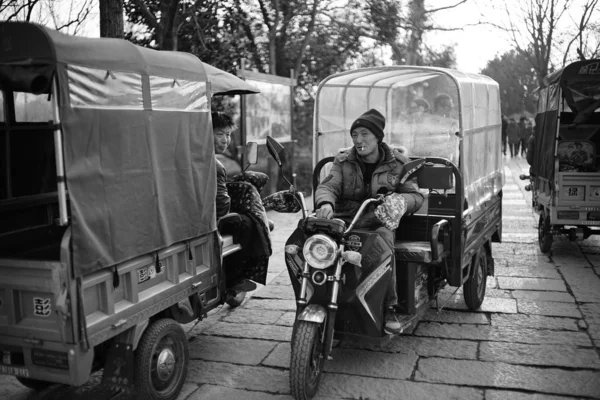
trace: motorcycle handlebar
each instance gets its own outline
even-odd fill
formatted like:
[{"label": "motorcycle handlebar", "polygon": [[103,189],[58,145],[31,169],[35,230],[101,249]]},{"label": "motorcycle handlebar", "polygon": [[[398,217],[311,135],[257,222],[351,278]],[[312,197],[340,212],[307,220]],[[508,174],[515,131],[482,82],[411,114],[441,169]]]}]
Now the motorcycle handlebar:
[{"label": "motorcycle handlebar", "polygon": [[385,197],[382,193],[376,196],[378,197],[368,199],[363,202],[360,207],[355,216],[346,230],[345,229],[344,235],[345,235],[351,231],[358,220],[362,215],[364,211],[369,204],[374,203],[377,205],[379,205],[383,203]]}]

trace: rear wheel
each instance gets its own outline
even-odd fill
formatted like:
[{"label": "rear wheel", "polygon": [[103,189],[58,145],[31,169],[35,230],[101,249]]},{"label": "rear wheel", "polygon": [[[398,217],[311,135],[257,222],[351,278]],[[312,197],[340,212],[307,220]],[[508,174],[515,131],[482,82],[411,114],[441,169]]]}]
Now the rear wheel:
[{"label": "rear wheel", "polygon": [[21,377],[16,377],[17,380],[24,386],[37,392],[43,391],[45,389],[52,385],[54,383],[45,381],[27,378]]},{"label": "rear wheel", "polygon": [[144,333],[136,350],[134,383],[138,398],[157,400],[175,400],[179,394],[183,385],[188,371],[189,355],[188,341],[183,330],[179,324],[171,319],[161,319],[151,324]]},{"label": "rear wheel", "polygon": [[538,228],[538,236],[539,246],[542,253],[546,253],[550,251],[552,244],[553,240],[553,236],[550,232],[550,218],[546,215],[545,211],[540,212]]},{"label": "rear wheel", "polygon": [[324,324],[320,324],[306,321],[296,321],[295,326],[295,332],[292,343],[290,369],[290,383],[292,395],[296,400],[305,400],[313,398],[317,392],[323,369],[325,356],[322,352],[323,350],[323,340],[322,340]]},{"label": "rear wheel", "polygon": [[485,296],[488,270],[486,249],[483,246],[479,251],[473,262],[474,262],[473,269],[470,276],[465,283],[463,289],[465,302],[468,308],[472,310],[478,309],[481,305]]}]

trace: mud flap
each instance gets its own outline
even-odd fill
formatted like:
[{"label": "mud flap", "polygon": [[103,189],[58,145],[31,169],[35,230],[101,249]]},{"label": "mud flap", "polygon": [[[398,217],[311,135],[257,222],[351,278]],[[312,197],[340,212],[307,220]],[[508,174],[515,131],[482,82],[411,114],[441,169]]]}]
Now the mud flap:
[{"label": "mud flap", "polygon": [[327,313],[324,307],[320,305],[316,304],[310,304],[305,307],[297,318],[297,320],[319,323],[323,323],[326,317]]},{"label": "mud flap", "polygon": [[109,350],[106,360],[103,373],[102,384],[108,386],[114,390],[120,390],[123,392],[132,393],[133,389],[134,369],[134,353],[132,344],[118,343],[113,343]]}]

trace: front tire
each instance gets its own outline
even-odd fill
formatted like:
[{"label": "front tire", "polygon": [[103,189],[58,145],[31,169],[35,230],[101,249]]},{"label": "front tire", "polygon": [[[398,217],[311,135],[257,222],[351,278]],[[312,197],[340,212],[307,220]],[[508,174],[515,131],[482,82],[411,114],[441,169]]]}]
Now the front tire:
[{"label": "front tire", "polygon": [[483,302],[485,296],[488,272],[487,253],[484,247],[482,247],[473,261],[473,271],[471,271],[471,275],[464,284],[464,297],[467,307],[472,310],[475,310],[479,308]]},{"label": "front tire", "polygon": [[189,361],[189,350],[187,338],[181,326],[172,319],[160,319],[151,324],[144,333],[136,350],[135,361],[134,384],[139,399],[165,400],[175,400],[181,391],[187,374]]},{"label": "front tire", "polygon": [[547,214],[543,211],[540,212],[538,228],[538,236],[539,246],[542,253],[548,253],[551,248],[553,240],[553,236],[550,232],[550,218],[545,215]]},{"label": "front tire", "polygon": [[323,369],[325,356],[322,352],[323,350],[323,338],[324,324],[320,324],[306,321],[296,321],[295,326],[295,335],[293,335],[290,366],[290,384],[292,396],[297,400],[305,400],[313,398],[317,392]]}]

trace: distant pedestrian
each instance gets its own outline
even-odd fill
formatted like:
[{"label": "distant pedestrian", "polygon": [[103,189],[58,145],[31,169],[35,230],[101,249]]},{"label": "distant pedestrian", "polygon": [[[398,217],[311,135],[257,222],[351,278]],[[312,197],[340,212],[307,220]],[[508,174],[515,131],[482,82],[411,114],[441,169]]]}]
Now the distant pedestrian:
[{"label": "distant pedestrian", "polygon": [[507,144],[507,132],[508,120],[506,116],[507,115],[502,115],[502,151],[505,156],[507,154],[506,150]]},{"label": "distant pedestrian", "polygon": [[[525,157],[526,153],[527,140],[531,134],[530,130],[528,130],[528,119],[524,116],[522,116],[519,121],[518,126],[518,130],[519,142],[517,148],[517,153],[520,153],[521,157]],[[520,152],[519,150],[520,147]]]},{"label": "distant pedestrian", "polygon": [[511,157],[515,157],[518,156],[519,134],[519,129],[515,119],[511,117],[509,120],[507,128],[507,136]]}]

